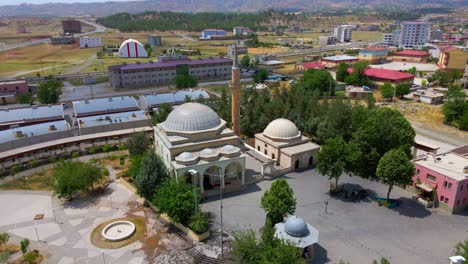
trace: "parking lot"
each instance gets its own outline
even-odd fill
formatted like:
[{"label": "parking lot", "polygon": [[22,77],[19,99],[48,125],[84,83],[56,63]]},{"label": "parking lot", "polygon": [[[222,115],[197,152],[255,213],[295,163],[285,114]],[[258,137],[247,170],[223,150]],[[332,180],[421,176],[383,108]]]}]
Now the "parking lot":
[{"label": "parking lot", "polygon": [[[368,198],[358,201],[347,199],[343,195],[331,198],[328,194],[329,183],[328,178],[320,175],[314,170],[290,173],[284,176],[294,190],[297,201],[296,215],[303,218],[312,225],[319,230],[319,243],[316,247],[316,258],[314,263],[336,263],[341,259],[354,264],[367,264],[383,256],[389,258],[392,263],[448,263],[448,258],[451,254],[456,243],[463,240],[468,239],[468,214],[462,215],[450,215],[436,209],[427,209],[414,202],[408,192],[399,188],[394,188],[391,194],[391,198],[400,198],[401,205],[394,209],[389,209],[379,206]],[[271,181],[263,181],[239,192],[227,194],[223,200],[223,214],[224,228],[230,233],[237,230],[251,228],[257,230],[264,224],[265,214],[260,205],[260,199],[266,189],[271,185]],[[340,180],[348,191],[366,189],[370,194],[385,197],[387,187],[381,183],[365,180],[358,177],[343,176]],[[204,209],[209,211],[215,215],[214,229],[219,229],[219,199],[214,197],[203,204]],[[328,201],[326,214],[324,201]]]}]

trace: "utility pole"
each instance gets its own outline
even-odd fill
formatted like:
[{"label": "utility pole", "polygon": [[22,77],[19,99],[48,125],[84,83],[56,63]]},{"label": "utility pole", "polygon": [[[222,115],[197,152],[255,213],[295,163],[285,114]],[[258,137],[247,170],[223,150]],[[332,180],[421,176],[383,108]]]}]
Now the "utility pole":
[{"label": "utility pole", "polygon": [[[221,259],[224,259],[224,251],[223,230],[223,209],[222,200],[223,198],[222,193],[223,185],[222,187],[220,182],[220,217],[221,241]],[[224,177],[224,175],[221,175],[221,172],[220,175],[222,177]]]}]

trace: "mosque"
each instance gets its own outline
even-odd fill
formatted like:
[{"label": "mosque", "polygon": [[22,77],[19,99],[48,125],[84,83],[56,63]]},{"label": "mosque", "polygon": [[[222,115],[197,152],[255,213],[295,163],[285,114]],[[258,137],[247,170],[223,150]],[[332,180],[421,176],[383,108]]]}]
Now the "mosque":
[{"label": "mosque", "polygon": [[[200,187],[202,193],[208,190],[216,188],[228,188],[244,185],[246,181],[246,147],[240,137],[240,92],[241,88],[240,77],[240,69],[237,56],[235,53],[232,70],[232,79],[229,84],[232,95],[232,129],[228,128],[225,121],[220,118],[217,113],[207,106],[199,103],[186,103],[176,108],[170,113],[165,121],[154,126],[155,151],[162,159],[165,164],[176,177],[182,177]],[[256,135],[255,141],[257,154],[268,156],[271,163],[284,168],[304,168],[313,165],[315,161],[314,157],[321,147],[310,142],[308,138],[302,135],[293,122],[286,119],[278,119],[271,122],[263,133]]]}]

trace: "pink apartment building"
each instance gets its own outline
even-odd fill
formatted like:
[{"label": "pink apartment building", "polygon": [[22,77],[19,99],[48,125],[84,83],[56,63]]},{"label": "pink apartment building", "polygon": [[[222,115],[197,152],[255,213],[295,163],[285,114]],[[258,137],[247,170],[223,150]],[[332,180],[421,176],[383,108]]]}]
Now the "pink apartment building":
[{"label": "pink apartment building", "polygon": [[19,80],[19,81],[0,82],[0,104],[16,103],[16,96],[19,92],[20,93],[30,92],[29,89],[27,82],[23,80]]},{"label": "pink apartment building", "polygon": [[457,213],[462,211],[468,209],[468,145],[465,146],[455,149],[447,153],[439,154],[429,154],[424,158],[413,160],[415,168],[416,174],[413,178],[413,183],[412,187],[416,193],[415,198],[420,202],[431,208],[434,202],[440,208],[446,210],[451,213]]}]

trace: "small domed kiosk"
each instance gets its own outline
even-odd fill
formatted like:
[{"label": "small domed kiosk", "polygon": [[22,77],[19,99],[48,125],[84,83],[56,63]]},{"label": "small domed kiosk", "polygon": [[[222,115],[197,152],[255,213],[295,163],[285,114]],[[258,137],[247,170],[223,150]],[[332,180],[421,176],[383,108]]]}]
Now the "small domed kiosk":
[{"label": "small domed kiosk", "polygon": [[271,121],[263,132],[255,135],[255,147],[257,151],[275,161],[275,165],[290,169],[307,168],[313,166],[316,162],[316,156],[321,147],[313,143],[299,131],[296,125],[292,121],[282,118]]},{"label": "small domed kiosk", "polygon": [[314,255],[313,245],[318,242],[319,232],[316,228],[309,224],[304,221],[303,219],[296,216],[291,216],[283,223],[279,223],[275,225],[275,237],[282,240],[286,241],[294,245],[302,250],[303,257],[309,260],[313,259]]}]

